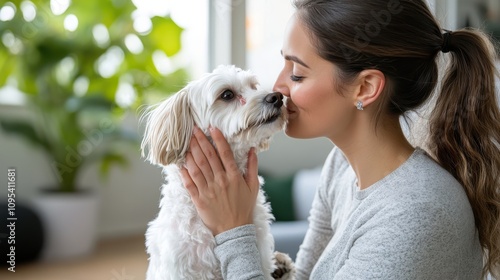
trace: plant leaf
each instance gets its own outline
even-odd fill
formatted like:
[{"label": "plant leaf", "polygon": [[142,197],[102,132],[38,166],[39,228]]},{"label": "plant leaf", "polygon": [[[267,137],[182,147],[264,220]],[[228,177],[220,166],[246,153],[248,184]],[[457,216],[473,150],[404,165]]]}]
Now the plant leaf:
[{"label": "plant leaf", "polygon": [[73,112],[80,112],[89,109],[102,109],[108,111],[112,109],[115,104],[101,95],[86,95],[81,97],[72,97],[67,100],[65,106],[66,110]]},{"label": "plant leaf", "polygon": [[115,96],[118,86],[119,82],[119,78],[116,75],[109,78],[99,78],[95,76],[90,80],[88,91],[87,95],[98,95],[103,96],[109,100],[115,100]]},{"label": "plant leaf", "polygon": [[100,175],[101,179],[105,179],[110,170],[111,166],[113,165],[117,165],[123,168],[128,167],[128,161],[123,155],[113,152],[106,152],[102,157],[100,163]]},{"label": "plant leaf", "polygon": [[164,51],[167,56],[172,56],[179,52],[181,48],[181,34],[183,29],[176,24],[170,17],[162,17],[156,16],[151,19],[153,24],[153,27],[150,35],[149,35],[154,44],[159,47],[160,50]]},{"label": "plant leaf", "polygon": [[6,82],[13,70],[12,64],[13,65],[14,63],[14,57],[10,55],[9,54],[5,49],[1,48],[0,49],[0,73],[2,73],[0,76],[0,87],[4,86]]},{"label": "plant leaf", "polygon": [[51,150],[51,146],[45,137],[36,131],[32,124],[26,121],[22,120],[0,120],[0,125],[3,130],[8,133],[14,134],[22,137],[32,144],[41,147],[50,153],[52,149]]}]

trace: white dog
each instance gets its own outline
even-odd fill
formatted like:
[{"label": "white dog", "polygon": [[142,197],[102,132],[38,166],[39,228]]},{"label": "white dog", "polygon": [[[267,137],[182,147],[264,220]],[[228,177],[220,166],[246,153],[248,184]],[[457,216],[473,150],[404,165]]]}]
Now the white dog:
[{"label": "white dog", "polygon": [[[150,162],[164,167],[166,181],[161,190],[162,195],[159,214],[149,225],[146,234],[146,247],[150,257],[147,275],[147,280],[182,279],[221,279],[220,265],[214,253],[215,240],[211,232],[203,223],[187,191],[181,181],[179,167],[183,166],[194,126],[198,126],[207,135],[210,126],[219,128],[230,144],[241,172],[246,173],[247,156],[250,148],[255,146],[257,151],[267,149],[272,135],[282,129],[286,120],[286,112],[284,108],[281,94],[267,92],[261,89],[254,75],[233,66],[220,66],[214,71],[191,83],[155,108],[145,114],[146,128],[141,147]],[[258,248],[260,252],[262,265],[267,279],[292,279],[295,272],[290,258],[286,255],[274,252],[274,241],[270,231],[270,223],[274,218],[266,201],[264,193],[260,190],[254,212],[254,223],[257,229]]]}]

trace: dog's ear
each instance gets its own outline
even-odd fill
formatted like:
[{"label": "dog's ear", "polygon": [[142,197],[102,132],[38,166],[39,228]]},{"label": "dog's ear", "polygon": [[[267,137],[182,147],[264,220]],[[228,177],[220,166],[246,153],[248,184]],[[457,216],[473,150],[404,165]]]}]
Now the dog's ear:
[{"label": "dog's ear", "polygon": [[183,89],[162,103],[158,107],[153,108],[142,117],[146,124],[144,136],[141,144],[142,156],[144,156],[147,148],[147,158],[151,163],[165,166],[171,164],[183,164],[192,134],[194,123],[190,107],[188,88]]}]

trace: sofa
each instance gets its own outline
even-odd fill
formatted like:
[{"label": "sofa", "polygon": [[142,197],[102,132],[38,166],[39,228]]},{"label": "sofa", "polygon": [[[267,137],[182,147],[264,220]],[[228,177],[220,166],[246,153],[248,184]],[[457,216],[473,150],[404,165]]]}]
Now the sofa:
[{"label": "sofa", "polygon": [[276,220],[271,224],[271,232],[275,240],[275,250],[281,252],[286,253],[294,260],[308,228],[308,217],[319,180],[321,167],[300,170],[293,174],[288,176],[273,176],[260,172],[265,182],[263,187],[271,207]]}]

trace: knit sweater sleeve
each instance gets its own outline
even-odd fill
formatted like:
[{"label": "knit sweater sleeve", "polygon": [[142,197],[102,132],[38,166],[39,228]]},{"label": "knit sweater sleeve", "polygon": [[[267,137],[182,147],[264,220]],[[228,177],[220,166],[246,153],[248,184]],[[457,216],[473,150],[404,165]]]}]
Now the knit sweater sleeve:
[{"label": "knit sweater sleeve", "polygon": [[239,280],[256,279],[260,280],[265,279],[261,265],[260,255],[257,246],[256,230],[255,225],[244,225],[222,233],[215,237],[216,242],[215,253],[220,262],[223,278],[227,280],[237,279]]},{"label": "knit sweater sleeve", "polygon": [[332,227],[330,222],[332,213],[331,208],[328,188],[327,188],[330,177],[334,168],[332,161],[335,156],[335,148],[329,155],[323,168],[320,183],[317,189],[308,220],[309,220],[309,227],[296,258],[296,268],[297,272],[296,279],[309,279],[312,271],[316,263],[322,254],[324,249],[332,237],[333,233]]}]

